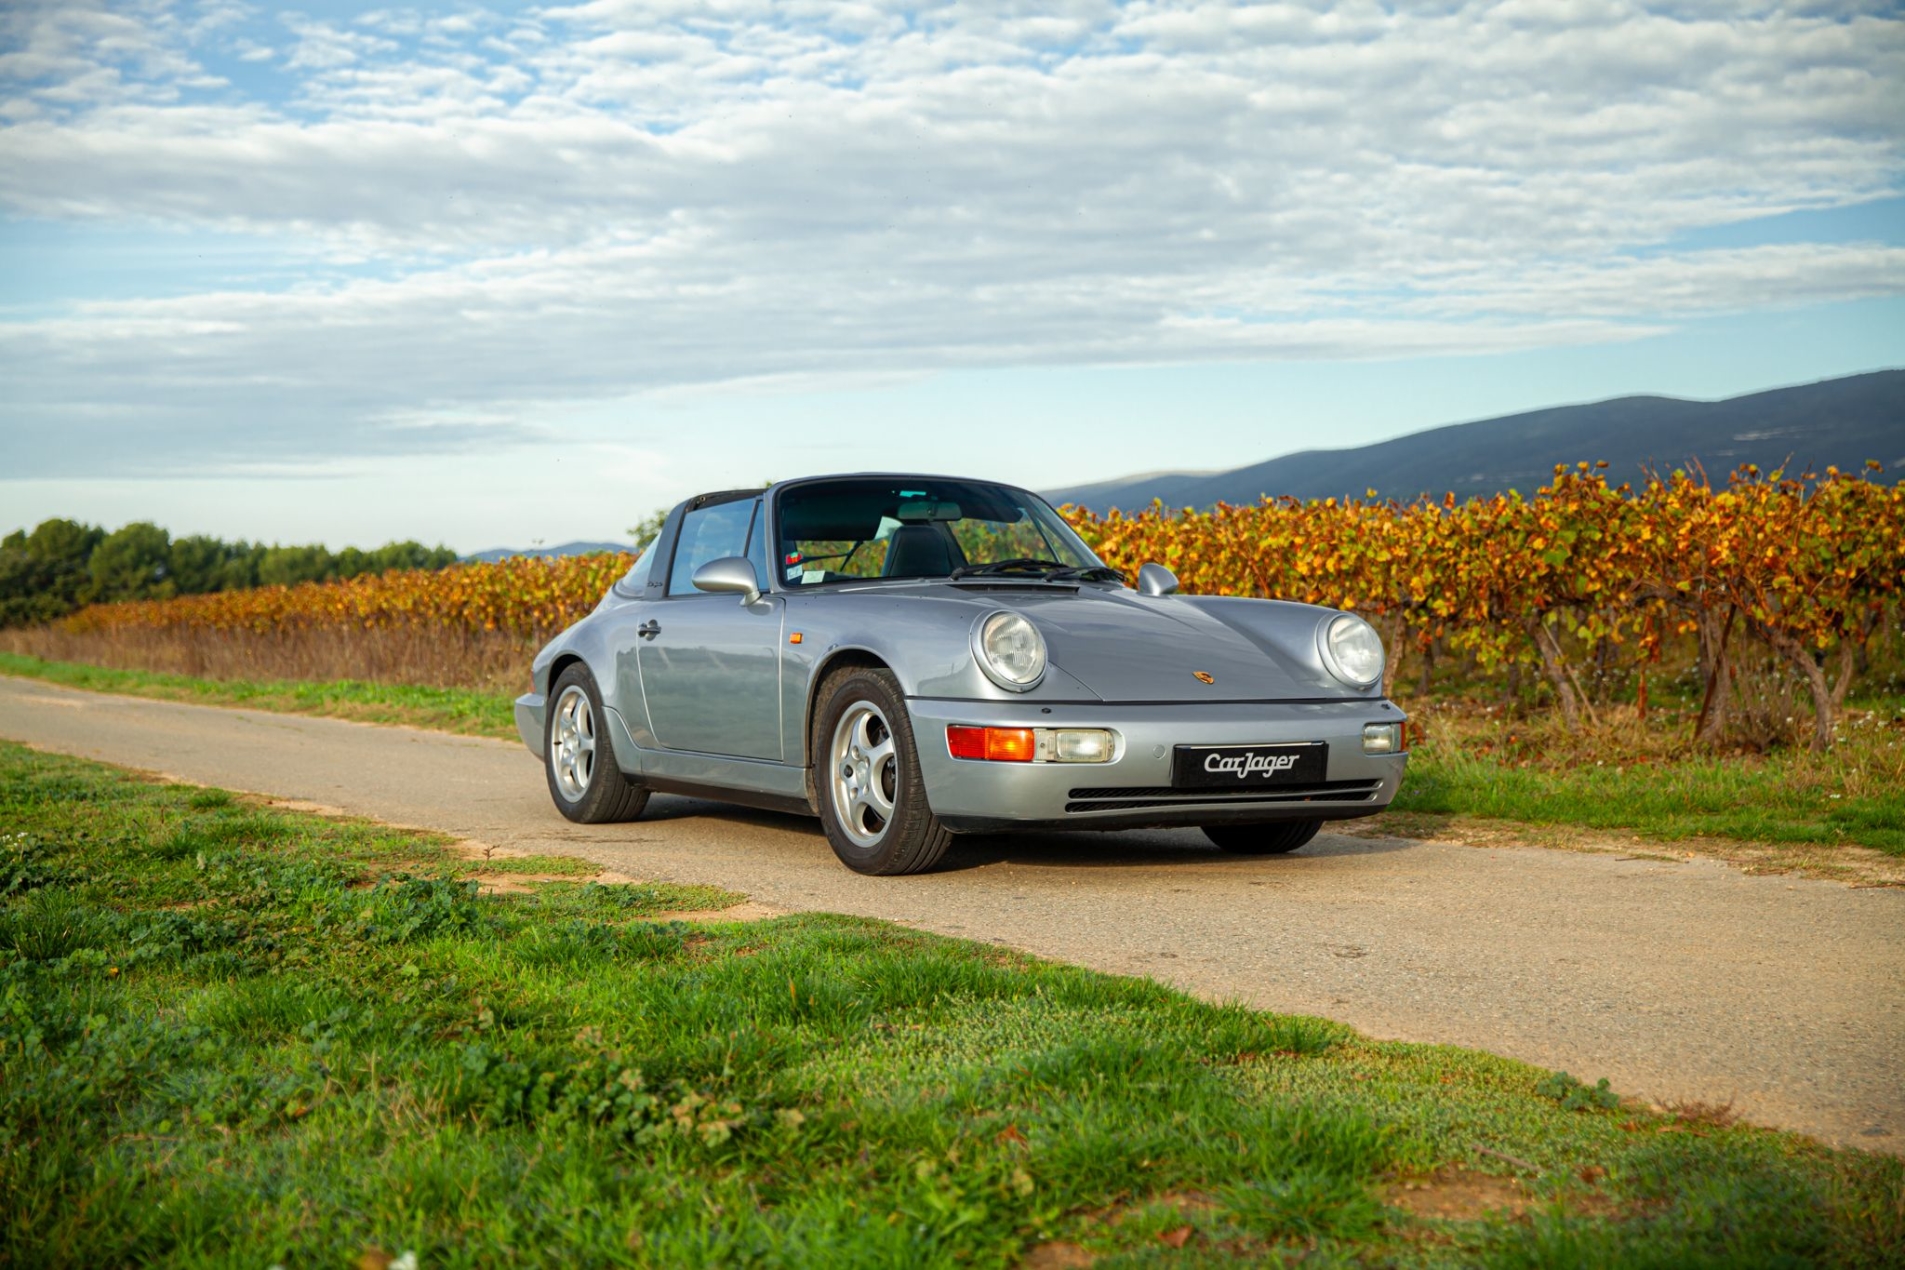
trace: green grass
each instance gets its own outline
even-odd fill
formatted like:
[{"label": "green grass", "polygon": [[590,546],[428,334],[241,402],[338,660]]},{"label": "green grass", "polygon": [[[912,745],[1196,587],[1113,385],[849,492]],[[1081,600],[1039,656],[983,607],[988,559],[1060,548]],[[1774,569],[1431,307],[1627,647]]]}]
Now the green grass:
[{"label": "green grass", "polygon": [[544,856],[498,857],[485,860],[478,866],[485,875],[525,874],[552,877],[592,877],[602,872],[600,864],[577,858]]},{"label": "green grass", "polygon": [[208,705],[239,706],[285,713],[309,714],[367,722],[408,725],[462,734],[517,739],[511,698],[478,691],[356,681],[261,681],[215,680],[46,660],[16,653],[0,652],[0,674],[39,679],[76,688]]},{"label": "green grass", "polygon": [[1392,806],[1394,813],[1464,816],[1629,832],[1660,843],[1703,837],[1769,844],[1862,845],[1905,859],[1905,730],[1874,717],[1863,717],[1847,725],[1837,746],[1824,756],[1793,749],[1762,756],[1647,752],[1621,736],[1564,737],[1551,721],[1450,722],[1430,727],[1428,741],[1414,747],[1404,788]]},{"label": "green grass", "polygon": [[[155,784],[88,762],[0,747],[0,1264],[335,1265],[414,1250],[421,1265],[1004,1266],[1062,1240],[1103,1264],[1885,1265],[1905,1256],[1904,1165],[1786,1135],[1553,1097],[1564,1086],[1530,1066],[1455,1049],[1371,1042],[1328,1022],[1204,1004],[1145,980],[1115,978],[865,920],[816,915],[696,927],[646,919],[711,902],[686,888],[541,883],[528,895],[480,895],[467,877],[476,866],[430,837],[276,811],[215,791]],[[1436,1187],[1520,1171],[1501,1155],[1529,1163],[1520,1217],[1421,1219],[1387,1203],[1402,1178]]]}]

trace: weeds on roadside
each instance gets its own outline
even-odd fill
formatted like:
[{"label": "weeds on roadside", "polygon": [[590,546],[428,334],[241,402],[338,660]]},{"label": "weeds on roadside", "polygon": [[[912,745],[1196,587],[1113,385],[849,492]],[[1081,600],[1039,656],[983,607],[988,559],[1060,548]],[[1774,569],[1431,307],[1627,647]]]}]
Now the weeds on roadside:
[{"label": "weeds on roadside", "polygon": [[[451,688],[353,678],[286,680],[259,675],[216,678],[41,658],[0,648],[0,674],[35,678],[75,688],[210,705],[234,706],[386,724],[403,724],[455,733],[516,739],[512,700],[526,676],[528,652],[521,651],[507,675],[498,670],[491,685],[483,689]],[[0,631],[0,642],[21,643],[30,633]],[[354,669],[359,676],[368,673],[361,662]]]},{"label": "weeds on roadside", "polygon": [[1706,755],[1632,725],[1631,710],[1610,710],[1601,728],[1571,731],[1549,716],[1515,717],[1485,710],[1437,708],[1412,716],[1414,735],[1408,776],[1390,811],[1407,816],[1466,816],[1595,830],[1624,830],[1657,843],[1704,837],[1776,844],[1860,845],[1905,858],[1905,725],[1865,711],[1848,715],[1840,743],[1824,755],[1790,749],[1767,755]]},{"label": "weeds on roadside", "polygon": [[1594,1086],[1588,1086],[1565,1071],[1555,1073],[1535,1086],[1536,1095],[1557,1101],[1563,1111],[1600,1110],[1617,1109],[1621,1104],[1620,1096],[1611,1090],[1609,1080],[1603,1076]]}]

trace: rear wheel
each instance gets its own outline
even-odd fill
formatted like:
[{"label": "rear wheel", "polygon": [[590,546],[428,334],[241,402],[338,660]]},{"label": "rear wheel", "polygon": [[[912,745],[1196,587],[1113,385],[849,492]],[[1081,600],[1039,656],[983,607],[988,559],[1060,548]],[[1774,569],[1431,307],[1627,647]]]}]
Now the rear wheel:
[{"label": "rear wheel", "polygon": [[1203,826],[1202,831],[1211,842],[1223,851],[1238,854],[1283,854],[1295,851],[1312,840],[1319,830],[1322,822],[1317,820],[1294,820],[1264,824],[1229,824]]},{"label": "rear wheel", "polygon": [[545,769],[552,800],[565,817],[579,823],[604,823],[636,819],[650,798],[648,790],[628,780],[616,763],[600,695],[586,667],[578,663],[563,670],[549,693],[552,704],[545,721]]},{"label": "rear wheel", "polygon": [[897,680],[884,669],[854,667],[830,676],[820,691],[810,739],[816,801],[829,842],[839,859],[854,871],[874,875],[900,875],[928,870],[941,858],[953,838],[928,808],[910,721]]}]

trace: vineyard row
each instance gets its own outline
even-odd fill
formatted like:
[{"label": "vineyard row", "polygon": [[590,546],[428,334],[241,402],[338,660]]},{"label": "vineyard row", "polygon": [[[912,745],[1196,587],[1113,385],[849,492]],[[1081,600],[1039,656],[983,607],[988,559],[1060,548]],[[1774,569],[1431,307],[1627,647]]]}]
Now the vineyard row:
[{"label": "vineyard row", "polygon": [[[1397,652],[1434,645],[1464,654],[1485,668],[1521,661],[1539,669],[1571,722],[1587,705],[1576,660],[1583,648],[1625,645],[1643,665],[1673,635],[1693,637],[1705,690],[1700,729],[1716,737],[1724,724],[1735,648],[1744,632],[1778,655],[1804,683],[1815,707],[1815,745],[1824,746],[1854,667],[1853,651],[1895,614],[1905,568],[1905,486],[1878,480],[1879,472],[1794,476],[1743,469],[1722,486],[1685,472],[1613,489],[1595,468],[1562,468],[1535,495],[1413,502],[1272,499],[1200,513],[1158,507],[1134,514],[1065,511],[1070,522],[1102,558],[1132,577],[1147,560],[1171,567],[1189,593],[1275,597],[1355,610],[1374,622]],[[601,555],[552,560],[527,559],[163,600],[93,606],[64,620],[68,633],[272,634],[426,627],[537,643],[585,614],[632,561],[627,556]]]}]

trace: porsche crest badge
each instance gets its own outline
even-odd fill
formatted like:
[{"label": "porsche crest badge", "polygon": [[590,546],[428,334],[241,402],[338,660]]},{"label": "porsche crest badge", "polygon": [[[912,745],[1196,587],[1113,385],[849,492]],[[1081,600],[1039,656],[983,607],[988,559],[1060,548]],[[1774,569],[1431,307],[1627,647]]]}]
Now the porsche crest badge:
[{"label": "porsche crest badge", "polygon": [[1214,684],[1214,676],[1206,671],[1199,670],[1193,672],[1194,677],[1201,682],[1205,684]]}]

